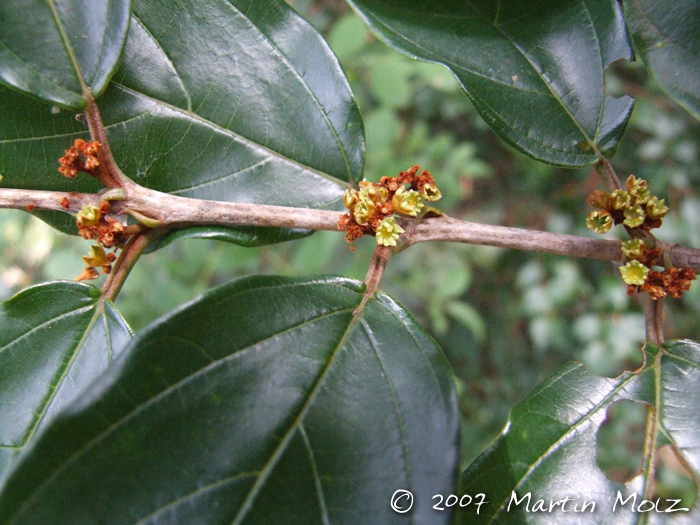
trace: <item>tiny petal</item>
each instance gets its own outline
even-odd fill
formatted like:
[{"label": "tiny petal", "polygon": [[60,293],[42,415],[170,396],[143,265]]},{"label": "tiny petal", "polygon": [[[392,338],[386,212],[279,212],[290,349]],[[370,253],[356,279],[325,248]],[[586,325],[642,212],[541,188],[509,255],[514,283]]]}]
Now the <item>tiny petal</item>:
[{"label": "tiny petal", "polygon": [[643,266],[638,260],[633,260],[628,262],[623,266],[620,267],[620,272],[625,283],[629,285],[638,286],[643,285],[646,280],[650,270],[645,266]]},{"label": "tiny petal", "polygon": [[587,227],[597,234],[603,234],[609,232],[613,224],[612,217],[609,212],[602,210],[594,210],[588,217],[586,221]]},{"label": "tiny petal", "polygon": [[91,267],[86,267],[76,279],[79,282],[85,280],[91,280],[96,279],[99,275],[95,269]]},{"label": "tiny petal", "polygon": [[383,220],[377,229],[376,234],[377,244],[385,246],[396,246],[396,241],[399,237],[399,234],[404,232],[405,230],[395,223],[395,220],[393,216],[389,216]]},{"label": "tiny petal", "polygon": [[645,213],[643,209],[639,206],[634,206],[625,210],[624,214],[625,218],[623,222],[626,225],[632,228],[638,227],[644,222],[645,218]]}]

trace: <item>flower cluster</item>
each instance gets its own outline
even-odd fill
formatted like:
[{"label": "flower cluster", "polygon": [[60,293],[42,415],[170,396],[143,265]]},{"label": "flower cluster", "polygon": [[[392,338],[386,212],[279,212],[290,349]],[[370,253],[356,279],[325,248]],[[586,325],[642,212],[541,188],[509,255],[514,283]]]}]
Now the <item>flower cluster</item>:
[{"label": "flower cluster", "polygon": [[115,247],[120,249],[126,241],[127,236],[123,224],[114,218],[105,216],[109,213],[111,206],[108,201],[102,201],[99,207],[92,204],[87,205],[83,207],[76,217],[76,222],[79,230],[79,234],[86,240],[97,239],[100,244],[106,248],[110,248]]},{"label": "flower cluster", "polygon": [[102,143],[95,141],[89,141],[87,142],[82,139],[76,139],[73,147],[66,150],[64,156],[59,159],[60,166],[57,170],[68,178],[75,178],[78,172],[83,172],[90,173],[99,166],[97,155]]},{"label": "flower cluster", "polygon": [[379,183],[360,182],[360,190],[348,189],[344,194],[344,205],[350,212],[342,215],[338,223],[338,229],[345,230],[347,241],[351,244],[357,239],[366,234],[374,234],[378,245],[396,246],[396,241],[404,230],[397,224],[395,215],[416,217],[424,205],[421,198],[427,201],[437,201],[442,197],[431,174],[425,170],[418,176],[419,166],[414,165],[409,170],[402,172],[396,177],[382,177]]},{"label": "flower cluster", "polygon": [[626,183],[626,190],[616,190],[609,194],[600,190],[594,191],[589,197],[588,202],[595,210],[589,216],[586,223],[588,228],[599,234],[607,233],[613,225],[623,224],[631,228],[638,228],[644,232],[661,226],[661,219],[669,212],[669,208],[664,204],[664,200],[651,195],[648,189],[646,181],[631,174]]},{"label": "flower cluster", "polygon": [[111,272],[111,264],[116,258],[115,253],[106,253],[104,248],[114,248],[114,252],[125,244],[128,237],[123,224],[114,218],[106,216],[112,207],[108,201],[102,201],[99,207],[93,204],[85,205],[75,218],[81,236],[87,240],[97,239],[98,245],[91,247],[92,254],[83,258],[87,266],[76,280],[80,281],[98,278],[98,273],[95,268],[100,267],[106,275]]},{"label": "flower cluster", "polygon": [[693,270],[687,267],[681,268],[672,267],[661,272],[652,269],[653,264],[661,254],[661,250],[648,248],[640,239],[633,239],[622,243],[622,251],[627,261],[625,265],[619,268],[624,281],[628,286],[628,294],[647,292],[651,298],[655,300],[670,295],[676,298],[680,298],[683,292],[690,289],[691,281],[695,280],[696,276]]},{"label": "flower cluster", "polygon": [[[646,232],[661,226],[663,217],[670,211],[663,200],[650,194],[647,187],[647,182],[631,175],[626,182],[626,190],[616,190],[609,194],[600,190],[595,191],[588,197],[589,204],[596,209],[588,217],[586,223],[588,228],[599,234],[607,233],[613,225],[623,224],[631,229]],[[683,292],[689,290],[691,283],[696,277],[694,271],[689,267],[679,268],[671,267],[660,272],[652,269],[662,253],[660,249],[650,248],[638,237],[623,243],[621,248],[626,262],[619,269],[624,282],[628,285],[628,294],[647,292],[651,298],[655,300],[670,295],[679,299]]]}]

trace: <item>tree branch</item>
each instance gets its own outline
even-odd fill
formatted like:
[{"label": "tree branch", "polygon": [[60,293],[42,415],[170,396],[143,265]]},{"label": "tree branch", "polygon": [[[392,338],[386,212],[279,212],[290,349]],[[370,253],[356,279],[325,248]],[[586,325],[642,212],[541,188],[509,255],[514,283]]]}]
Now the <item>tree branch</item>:
[{"label": "tree branch", "polygon": [[[261,226],[336,231],[340,213],[336,211],[202,200],[176,196],[159,192],[129,182],[124,185],[125,199],[111,202],[114,214],[131,210],[158,221],[168,230],[190,226]],[[479,224],[443,216],[423,220],[414,227],[406,241],[408,245],[420,242],[456,242],[530,251],[544,252],[567,256],[622,262],[622,255],[619,241],[598,239],[517,228]],[[76,213],[87,203],[99,204],[102,194],[83,194],[0,188],[0,208],[58,210]],[[700,250],[673,245],[658,240],[657,246],[668,253],[671,263],[677,267],[689,267],[700,274]],[[60,202],[65,198],[69,206],[68,211]]]},{"label": "tree branch", "polygon": [[0,188],[0,209],[18,209],[28,211],[35,209],[78,213],[84,205],[99,202],[100,198],[100,194],[79,194],[75,192],[60,192],[33,190],[13,189],[6,189]]}]

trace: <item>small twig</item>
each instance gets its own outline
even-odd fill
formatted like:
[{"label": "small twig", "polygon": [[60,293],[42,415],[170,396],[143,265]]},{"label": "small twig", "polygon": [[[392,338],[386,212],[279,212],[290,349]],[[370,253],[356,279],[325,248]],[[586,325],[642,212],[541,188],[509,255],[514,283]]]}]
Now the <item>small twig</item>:
[{"label": "small twig", "polygon": [[88,93],[86,97],[87,101],[87,105],[85,114],[92,140],[100,141],[101,147],[97,154],[100,164],[96,170],[95,176],[102,184],[108,188],[124,187],[126,184],[133,183],[120,169],[113,157],[107,136],[106,130],[96,103],[92,95]]},{"label": "small twig", "polygon": [[366,287],[362,300],[360,304],[353,314],[356,315],[362,311],[367,302],[377,291],[385,268],[389,260],[393,254],[392,248],[380,245],[376,247],[364,282]]},{"label": "small twig", "polygon": [[664,299],[660,298],[655,300],[650,297],[647,297],[644,309],[645,318],[646,340],[659,347],[664,343],[663,324],[663,313]]},{"label": "small twig", "polygon": [[151,242],[157,237],[156,232],[152,230],[136,234],[129,240],[115,263],[111,272],[103,288],[102,300],[115,300],[128,276],[137,261]]},{"label": "small twig", "polygon": [[595,165],[596,170],[601,178],[606,188],[610,192],[616,190],[623,189],[620,180],[611,164],[605,157],[601,157],[599,161]]},{"label": "small twig", "polygon": [[538,251],[570,256],[622,262],[622,255],[619,241],[598,239],[517,228],[487,225],[458,220],[445,216],[444,217],[427,219],[418,224],[412,237],[412,243],[421,242],[442,241],[484,245],[529,251]]}]

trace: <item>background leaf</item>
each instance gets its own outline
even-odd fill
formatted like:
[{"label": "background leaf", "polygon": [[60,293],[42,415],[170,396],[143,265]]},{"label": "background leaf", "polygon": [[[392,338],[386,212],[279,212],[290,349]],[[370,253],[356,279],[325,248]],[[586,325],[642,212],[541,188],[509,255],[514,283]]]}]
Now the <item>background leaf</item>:
[{"label": "background leaf", "polygon": [[[439,348],[396,302],[381,294],[372,298],[359,316],[352,316],[362,297],[358,282],[339,278],[293,279],[254,276],[220,287],[145,330],[114,365],[46,431],[12,476],[0,501],[0,522],[103,523],[356,523],[449,523],[449,513],[432,511],[430,499],[435,492],[453,492],[457,464],[459,418],[451,370]],[[388,504],[399,487],[415,492],[412,514],[396,514]]]},{"label": "background leaf", "polygon": [[92,286],[73,282],[56,282],[28,288],[0,305],[0,479],[2,479],[16,456],[25,449],[39,428],[55,414],[72,402],[82,389],[107,368],[113,359],[124,347],[131,335],[129,328],[110,302],[100,303],[100,291]]},{"label": "background leaf", "polygon": [[373,31],[390,46],[412,57],[444,64],[452,70],[481,115],[502,139],[528,155],[551,164],[567,166],[585,166],[596,161],[600,154],[612,156],[625,129],[633,104],[629,97],[615,99],[605,94],[604,71],[609,64],[621,58],[631,59],[631,49],[620,9],[613,0],[570,0],[554,3],[544,0],[525,2],[517,0],[482,0],[467,2],[444,0],[427,3],[416,0],[349,0]]},{"label": "background leaf", "polygon": [[644,62],[649,71],[667,93],[700,120],[700,4],[691,0],[678,0],[668,4],[659,3],[652,0],[624,0],[625,16],[630,29],[637,53]]},{"label": "background leaf", "polygon": [[98,96],[106,86],[117,65],[127,35],[130,13],[130,0],[26,0],[22,1],[3,1],[0,5],[0,83],[47,101],[78,110],[85,106],[84,92],[88,87]]},{"label": "background leaf", "polygon": [[[481,524],[556,524],[589,523],[592,515],[597,523],[614,524],[642,523],[646,515],[630,512],[631,502],[613,512],[618,490],[624,498],[633,493],[637,493],[636,504],[641,503],[646,481],[642,475],[626,484],[613,482],[607,478],[596,462],[596,442],[598,429],[605,418],[607,408],[613,403],[624,399],[646,403],[655,409],[659,423],[659,438],[656,444],[669,443],[675,447],[693,471],[691,475],[698,479],[700,460],[699,450],[700,420],[695,400],[700,398],[700,344],[688,341],[668,342],[661,353],[651,345],[647,345],[647,366],[638,373],[625,373],[614,379],[593,376],[580,363],[568,365],[552,376],[513,409],[509,421],[499,438],[463,472],[461,492],[470,494],[485,492],[489,501],[476,515],[476,508],[466,507],[459,516],[458,523]],[[568,511],[587,502],[595,501],[595,513],[562,513],[560,508],[547,513],[527,512],[524,503],[508,507],[513,490],[520,498],[531,492],[530,510],[538,499],[544,499],[548,508],[550,500],[559,501],[569,495]],[[696,523],[700,512],[696,506],[689,512],[672,513],[673,523]]]},{"label": "background leaf", "polygon": [[[122,66],[99,103],[115,156],[123,171],[142,186],[193,198],[320,208],[340,208],[343,190],[361,178],[364,160],[364,137],[362,121],[341,67],[321,36],[281,0],[200,2],[194,0],[178,3],[136,1]],[[77,183],[62,178],[55,170],[57,159],[72,142],[81,126],[67,115],[56,115],[11,92],[0,93],[0,105],[12,108],[5,118],[0,145],[0,170],[5,175],[4,186],[61,190],[94,191],[96,185],[82,176]],[[192,233],[257,244],[299,236],[301,232],[269,233],[247,229],[209,228]]]}]

